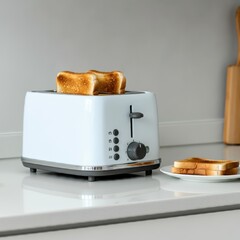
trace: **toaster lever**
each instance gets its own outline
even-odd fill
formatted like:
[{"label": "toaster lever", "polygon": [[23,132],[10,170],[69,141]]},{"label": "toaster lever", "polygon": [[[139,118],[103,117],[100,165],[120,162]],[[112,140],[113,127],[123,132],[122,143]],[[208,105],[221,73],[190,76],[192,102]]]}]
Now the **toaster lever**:
[{"label": "toaster lever", "polygon": [[144,114],[139,112],[131,112],[129,115],[130,118],[133,119],[131,118],[138,119],[144,117]]}]

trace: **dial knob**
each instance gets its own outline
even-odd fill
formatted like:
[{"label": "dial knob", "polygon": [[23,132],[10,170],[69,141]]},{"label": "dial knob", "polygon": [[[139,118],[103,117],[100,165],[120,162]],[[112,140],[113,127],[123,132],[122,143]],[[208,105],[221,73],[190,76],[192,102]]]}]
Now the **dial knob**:
[{"label": "dial knob", "polygon": [[144,144],[136,142],[133,142],[129,144],[127,149],[127,153],[128,157],[132,160],[139,160],[144,158],[146,154],[146,148]]}]

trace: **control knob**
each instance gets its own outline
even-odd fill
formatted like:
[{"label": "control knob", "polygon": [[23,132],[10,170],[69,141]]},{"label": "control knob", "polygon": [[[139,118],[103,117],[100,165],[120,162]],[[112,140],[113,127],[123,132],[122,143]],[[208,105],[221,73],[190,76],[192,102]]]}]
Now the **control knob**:
[{"label": "control knob", "polygon": [[144,158],[147,152],[147,148],[146,147],[143,143],[135,142],[131,142],[128,146],[127,150],[127,154],[130,159],[133,160],[139,160]]}]

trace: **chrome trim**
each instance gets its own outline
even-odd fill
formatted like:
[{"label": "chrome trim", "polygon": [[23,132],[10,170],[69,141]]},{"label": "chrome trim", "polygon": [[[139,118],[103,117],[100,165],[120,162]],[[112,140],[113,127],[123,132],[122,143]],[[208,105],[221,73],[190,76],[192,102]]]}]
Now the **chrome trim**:
[{"label": "chrome trim", "polygon": [[139,167],[155,165],[160,163],[160,159],[144,161],[133,162],[124,164],[107,165],[101,166],[85,166],[73,165],[61,163],[57,163],[41,160],[32,159],[23,157],[21,157],[22,162],[26,163],[42,165],[46,166],[55,167],[66,169],[76,170],[85,171],[105,171],[121,169],[133,168],[137,168]]}]

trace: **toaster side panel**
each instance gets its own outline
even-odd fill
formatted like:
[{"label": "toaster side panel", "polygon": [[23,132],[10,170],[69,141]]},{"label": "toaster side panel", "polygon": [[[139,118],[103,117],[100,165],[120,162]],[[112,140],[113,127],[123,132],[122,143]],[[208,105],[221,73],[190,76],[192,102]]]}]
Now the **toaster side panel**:
[{"label": "toaster side panel", "polygon": [[144,158],[143,160],[149,160],[158,159],[160,154],[159,151],[160,147],[159,140],[159,126],[158,113],[156,99],[154,94],[148,92],[142,97],[139,96],[138,100],[134,101],[132,108],[133,113],[134,112],[141,112],[143,115],[143,117],[139,119],[133,119],[133,136],[132,140],[138,142],[142,143],[146,146],[148,147],[148,152]]},{"label": "toaster side panel", "polygon": [[[106,122],[104,131],[106,135],[105,139],[107,140],[108,148],[108,153],[106,153],[105,165],[122,164],[159,159],[159,141],[158,120],[158,116],[156,100],[154,94],[147,92],[140,94],[134,94],[105,97],[104,100],[105,122]],[[146,157],[139,159],[130,159],[128,152],[129,146],[132,142],[144,144],[147,150]],[[143,117],[131,119],[130,114],[132,113],[140,114],[142,113]]]}]

